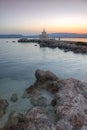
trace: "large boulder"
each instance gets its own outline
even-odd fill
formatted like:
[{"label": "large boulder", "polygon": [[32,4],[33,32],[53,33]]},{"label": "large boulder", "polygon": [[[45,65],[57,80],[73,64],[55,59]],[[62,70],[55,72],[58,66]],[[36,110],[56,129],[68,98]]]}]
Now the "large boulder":
[{"label": "large boulder", "polygon": [[35,74],[37,81],[41,81],[42,82],[50,80],[50,81],[54,81],[58,79],[58,77],[56,75],[49,71],[44,71],[37,69],[39,70],[36,70]]},{"label": "large boulder", "polygon": [[33,96],[37,91],[41,91],[43,89],[53,94],[57,93],[60,87],[61,88],[63,85],[59,78],[53,73],[49,71],[43,71],[38,69],[38,71],[37,69],[35,73],[36,81],[34,84],[27,88],[23,97],[29,97],[27,96],[32,94]]},{"label": "large boulder", "polygon": [[7,100],[3,99],[0,99],[0,118],[5,114],[7,106],[8,106],[8,104]]}]

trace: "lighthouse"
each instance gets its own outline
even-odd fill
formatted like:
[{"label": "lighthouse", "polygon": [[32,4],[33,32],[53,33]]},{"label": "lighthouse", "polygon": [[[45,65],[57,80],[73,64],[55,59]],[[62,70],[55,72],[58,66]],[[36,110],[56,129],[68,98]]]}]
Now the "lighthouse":
[{"label": "lighthouse", "polygon": [[44,28],[43,31],[40,36],[40,40],[48,40],[48,36]]}]

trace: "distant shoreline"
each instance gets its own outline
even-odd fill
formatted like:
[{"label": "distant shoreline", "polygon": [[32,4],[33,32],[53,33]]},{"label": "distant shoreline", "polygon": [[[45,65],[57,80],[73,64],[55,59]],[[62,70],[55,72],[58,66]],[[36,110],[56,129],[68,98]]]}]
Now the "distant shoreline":
[{"label": "distant shoreline", "polygon": [[[52,38],[60,38],[58,37],[63,38],[87,38],[87,34],[86,33],[84,34],[70,33],[52,33],[47,35],[49,36],[47,37]],[[29,35],[15,34],[0,34],[0,38],[39,38],[40,34]]]}]

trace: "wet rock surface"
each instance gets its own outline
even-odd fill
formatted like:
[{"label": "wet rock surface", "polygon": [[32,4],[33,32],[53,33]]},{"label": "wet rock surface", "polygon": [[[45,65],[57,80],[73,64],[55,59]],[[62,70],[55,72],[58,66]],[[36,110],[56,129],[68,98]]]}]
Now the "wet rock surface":
[{"label": "wet rock surface", "polygon": [[37,71],[36,69],[35,76],[38,82],[39,81],[44,82],[50,80],[50,81],[54,81],[58,79],[56,75],[49,71],[43,71],[38,69]]},{"label": "wet rock surface", "polygon": [[[25,94],[25,98],[29,98],[33,106],[31,110],[27,110],[29,111],[23,116],[26,117],[19,120],[18,118],[16,124],[9,123],[12,124],[9,128],[5,127],[4,126],[5,130],[13,130],[17,130],[17,127],[18,127],[19,130],[23,129],[30,130],[87,130],[87,95],[86,97],[87,91],[87,83],[82,82],[78,80],[72,78],[64,80],[61,79],[56,76],[56,75],[49,71],[36,70],[35,74],[36,78],[36,80],[34,84],[25,90],[28,97]],[[21,120],[23,124],[19,125],[20,120]],[[13,119],[12,116],[11,119]]]},{"label": "wet rock surface", "polygon": [[[39,91],[42,91],[44,89],[48,92],[52,94],[53,96],[51,101],[50,104],[53,108],[55,113],[55,123],[56,125],[54,127],[55,130],[72,130],[77,129],[75,130],[80,130],[84,128],[84,129],[86,128],[87,120],[87,101],[86,95],[87,93],[87,84],[80,81],[72,78],[64,80],[62,80],[56,77],[52,79],[53,78],[46,78],[47,75],[45,71],[40,71],[37,70],[35,74],[36,78],[36,83],[33,84],[36,86],[33,86],[33,91],[37,88],[39,88]],[[47,116],[49,116],[48,114]]]},{"label": "wet rock surface", "polygon": [[33,129],[38,130],[52,130],[53,129],[53,125],[52,122],[50,122],[49,118],[38,108],[34,108],[29,112],[27,114],[27,116],[26,116],[29,122],[28,125],[28,130],[35,130]]},{"label": "wet rock surface", "polygon": [[27,129],[28,120],[27,120],[26,116],[22,114],[18,114],[15,112],[11,112],[5,125],[3,129],[1,130],[22,130]]},{"label": "wet rock surface", "polygon": [[8,103],[6,99],[0,99],[0,118],[5,114],[7,106],[8,106]]}]

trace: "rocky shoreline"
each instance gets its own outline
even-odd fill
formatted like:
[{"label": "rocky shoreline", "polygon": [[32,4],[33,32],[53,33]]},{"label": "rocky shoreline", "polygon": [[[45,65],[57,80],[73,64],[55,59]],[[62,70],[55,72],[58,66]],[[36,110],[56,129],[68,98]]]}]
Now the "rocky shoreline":
[{"label": "rocky shoreline", "polygon": [[[56,75],[49,71],[36,70],[35,74],[36,80],[34,84],[28,87],[25,91],[23,95],[23,98],[31,99],[30,100],[33,105],[33,107],[29,110],[27,111],[25,115],[18,113],[20,114],[14,113],[16,112],[11,112],[9,116],[8,120],[5,125],[1,130],[87,130],[87,83],[82,82],[78,80],[72,78],[64,80],[56,76]],[[2,107],[2,109],[6,108],[7,107]]]},{"label": "rocky shoreline", "polygon": [[78,53],[87,54],[87,43],[86,42],[82,42],[68,41],[64,41],[52,39],[45,40],[41,41],[40,39],[20,39],[17,41],[22,43],[26,42],[29,43],[27,42],[32,42],[36,43],[37,42],[40,46],[41,47],[47,47],[54,48],[58,47],[59,49],[63,49],[65,52],[72,51],[75,53]]}]

